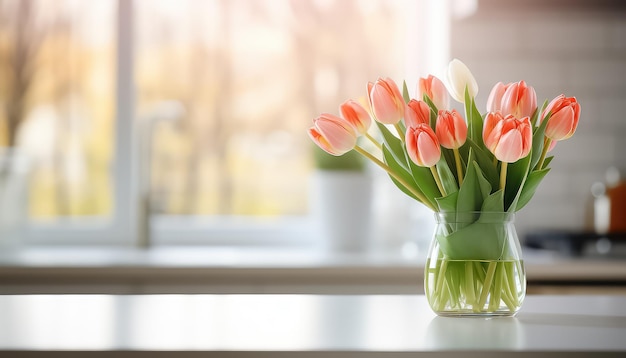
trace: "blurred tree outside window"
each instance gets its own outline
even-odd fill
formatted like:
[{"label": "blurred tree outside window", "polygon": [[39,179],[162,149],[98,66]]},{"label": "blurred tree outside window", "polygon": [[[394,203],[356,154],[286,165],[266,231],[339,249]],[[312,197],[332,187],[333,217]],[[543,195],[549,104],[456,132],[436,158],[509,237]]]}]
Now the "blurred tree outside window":
[{"label": "blurred tree outside window", "polygon": [[[383,76],[401,80],[406,66],[407,22],[406,10],[409,0],[133,0],[132,5],[134,90],[136,94],[134,113],[139,134],[149,141],[151,213],[169,216],[229,217],[283,217],[308,215],[309,177],[313,170],[313,147],[305,131],[320,112],[338,112],[338,105],[347,98],[364,99],[367,82]],[[113,176],[124,176],[122,181],[132,182],[131,173],[113,173],[116,144],[116,69],[118,5],[120,0],[0,0],[0,147],[18,144],[32,156],[34,165],[30,187],[30,215],[33,223],[112,216],[116,201]]]},{"label": "blurred tree outside window", "polygon": [[30,187],[29,213],[33,221],[47,221],[62,217],[106,216],[111,215],[112,201],[109,167],[111,159],[114,104],[114,30],[115,0],[84,1],[76,0],[0,0],[0,147],[18,146],[30,156],[33,166]]},{"label": "blurred tree outside window", "polygon": [[312,146],[305,132],[315,116],[324,111],[338,112],[338,105],[347,98],[358,98],[366,94],[366,82],[383,75],[397,78],[404,66],[404,1],[356,0],[329,1],[299,0],[137,0],[136,4],[137,30],[136,52],[137,110],[141,121],[159,116],[155,111],[161,102],[176,101],[185,109],[180,118],[154,123],[152,163],[152,210],[157,213],[181,215],[239,215],[260,216],[305,215],[308,209],[309,177],[312,170]]}]

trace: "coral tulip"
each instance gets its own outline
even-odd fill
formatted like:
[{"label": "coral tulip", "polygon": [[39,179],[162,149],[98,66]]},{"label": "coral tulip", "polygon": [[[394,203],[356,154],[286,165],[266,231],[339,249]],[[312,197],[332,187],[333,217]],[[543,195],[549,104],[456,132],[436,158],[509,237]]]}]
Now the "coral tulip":
[{"label": "coral tulip", "polygon": [[449,99],[447,90],[445,86],[441,80],[433,75],[430,75],[426,78],[420,78],[418,83],[417,94],[417,99],[422,100],[424,95],[428,96],[428,97],[439,110],[443,110],[448,108]]},{"label": "coral tulip", "polygon": [[468,129],[467,124],[462,116],[455,110],[450,111],[444,110],[440,110],[436,122],[436,134],[440,144],[444,147],[450,149],[457,149],[465,143]]},{"label": "coral tulip", "polygon": [[428,125],[430,121],[430,108],[426,102],[413,99],[411,99],[407,105],[407,107],[405,110],[405,123],[407,127],[415,126],[415,125],[423,123]]},{"label": "coral tulip", "polygon": [[406,132],[406,145],[408,154],[411,160],[416,164],[423,167],[432,167],[438,162],[441,156],[441,150],[435,133],[429,125],[425,124],[418,124],[415,126],[409,127]]},{"label": "coral tulip", "polygon": [[478,92],[478,86],[474,77],[466,65],[458,59],[453,59],[449,64],[447,74],[448,90],[453,98],[460,103],[465,103],[465,91],[467,87],[470,97],[474,98]]},{"label": "coral tulip", "polygon": [[549,112],[551,116],[545,120],[549,121],[546,127],[545,134],[547,137],[554,141],[558,141],[566,139],[573,135],[577,127],[580,115],[580,106],[575,97],[566,97],[563,95],[559,95],[550,102],[542,114],[542,120]]},{"label": "coral tulip", "polygon": [[332,155],[338,156],[342,155],[351,150],[355,147],[357,139],[355,131],[351,124],[341,118],[331,114],[324,113],[314,120],[314,125],[309,129],[308,133],[311,139],[322,149]]},{"label": "coral tulip", "polygon": [[394,81],[389,78],[383,79],[379,78],[375,83],[368,83],[368,93],[369,103],[373,114],[378,121],[385,124],[396,124],[404,117],[405,103],[398,87]]},{"label": "coral tulip", "polygon": [[501,101],[500,110],[504,115],[512,114],[516,118],[531,117],[537,108],[537,100],[535,91],[532,87],[527,85],[524,80],[519,82],[513,83],[508,85]]},{"label": "coral tulip", "polygon": [[342,116],[345,120],[351,124],[359,135],[363,135],[368,131],[371,124],[371,119],[370,115],[365,108],[356,101],[350,99],[341,104],[339,109]]},{"label": "coral tulip", "polygon": [[507,89],[512,83],[506,84],[501,83],[503,82],[498,82],[492,89],[488,98],[487,103],[487,112],[495,112],[501,110],[501,104],[503,96]]},{"label": "coral tulip", "polygon": [[527,156],[530,152],[532,145],[532,130],[529,117],[518,119],[511,115],[504,116],[499,112],[492,112],[487,114],[484,122],[483,133],[483,140],[488,149],[502,162],[511,163]]}]

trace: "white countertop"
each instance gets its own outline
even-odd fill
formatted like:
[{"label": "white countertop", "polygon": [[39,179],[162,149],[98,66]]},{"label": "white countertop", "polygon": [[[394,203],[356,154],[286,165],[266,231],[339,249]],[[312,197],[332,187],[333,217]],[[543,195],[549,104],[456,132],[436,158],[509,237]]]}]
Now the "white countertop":
[{"label": "white countertop", "polygon": [[309,295],[0,295],[0,354],[20,350],[22,354],[43,355],[51,351],[71,351],[76,354],[88,351],[105,351],[116,357],[133,356],[146,351],[167,351],[177,357],[186,355],[177,352],[210,352],[217,356],[259,356],[259,351],[274,357],[281,352],[290,357],[359,356],[392,356],[396,353],[409,352],[414,356],[424,353],[446,351],[451,356],[468,356],[466,352],[481,352],[481,356],[497,356],[504,351],[536,352],[626,352],[626,296],[528,296],[520,312],[514,318],[446,318],[436,316],[428,307],[425,297],[418,295],[394,295],[390,296],[360,295],[337,296]]}]

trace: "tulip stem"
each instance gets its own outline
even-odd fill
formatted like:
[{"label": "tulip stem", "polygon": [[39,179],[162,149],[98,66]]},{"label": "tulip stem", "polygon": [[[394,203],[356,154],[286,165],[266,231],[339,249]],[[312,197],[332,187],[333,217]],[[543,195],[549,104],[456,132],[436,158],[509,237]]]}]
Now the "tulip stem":
[{"label": "tulip stem", "polygon": [[398,122],[394,124],[394,126],[403,144],[405,141],[405,134],[401,127],[400,128],[399,122]]},{"label": "tulip stem", "polygon": [[500,189],[502,189],[504,191],[506,183],[507,169],[508,163],[506,162],[501,162],[500,182]]},{"label": "tulip stem", "polygon": [[364,134],[366,138],[372,142],[379,150],[382,150],[382,146],[380,142],[379,142],[368,133],[367,132]]},{"label": "tulip stem", "polygon": [[461,162],[460,154],[458,150],[458,148],[454,148],[453,151],[455,159],[457,172],[460,187],[463,182],[463,170]]},{"label": "tulip stem", "polygon": [[361,147],[357,145],[353,149],[370,160],[386,171],[390,176],[403,186],[412,194],[419,200],[433,211],[439,211],[424,197],[423,193],[422,193],[415,189],[400,176],[396,173],[387,165],[379,159],[374,156]]},{"label": "tulip stem", "polygon": [[429,168],[434,178],[438,188],[442,196],[446,196],[447,195],[445,190],[441,182],[440,176],[439,175],[435,167],[436,166],[432,166],[430,167]]},{"label": "tulip stem", "polygon": [[552,139],[551,139],[546,136],[545,138],[544,136],[544,143],[542,152],[537,166],[537,170],[542,170],[548,150],[551,145]]}]

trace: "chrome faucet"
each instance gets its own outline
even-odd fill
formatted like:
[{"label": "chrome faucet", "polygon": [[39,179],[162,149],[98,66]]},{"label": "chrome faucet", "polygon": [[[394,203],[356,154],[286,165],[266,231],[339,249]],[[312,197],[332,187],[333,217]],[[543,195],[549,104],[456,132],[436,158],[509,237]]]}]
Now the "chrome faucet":
[{"label": "chrome faucet", "polygon": [[172,100],[157,103],[153,109],[139,121],[139,129],[138,133],[139,141],[139,149],[140,153],[139,158],[139,201],[137,234],[138,236],[137,245],[142,248],[147,248],[151,246],[151,226],[152,208],[151,177],[154,129],[159,123],[166,122],[174,122],[179,120],[185,116],[186,112],[185,108],[181,102]]}]

